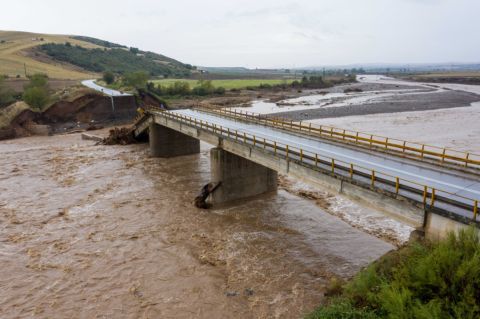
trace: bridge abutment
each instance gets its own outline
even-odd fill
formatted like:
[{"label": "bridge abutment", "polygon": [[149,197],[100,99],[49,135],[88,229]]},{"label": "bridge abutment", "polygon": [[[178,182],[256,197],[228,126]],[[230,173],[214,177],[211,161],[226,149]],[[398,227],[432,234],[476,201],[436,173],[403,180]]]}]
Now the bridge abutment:
[{"label": "bridge abutment", "polygon": [[186,155],[196,154],[200,152],[200,141],[197,139],[176,131],[172,129],[152,122],[149,127],[149,137],[150,153],[152,157],[160,157],[165,158]]},{"label": "bridge abutment", "polygon": [[217,204],[253,196],[277,190],[277,172],[273,170],[249,160],[226,151],[220,148],[213,148],[211,151],[211,176],[212,182],[222,182],[221,186],[213,193],[211,199],[212,203]]}]

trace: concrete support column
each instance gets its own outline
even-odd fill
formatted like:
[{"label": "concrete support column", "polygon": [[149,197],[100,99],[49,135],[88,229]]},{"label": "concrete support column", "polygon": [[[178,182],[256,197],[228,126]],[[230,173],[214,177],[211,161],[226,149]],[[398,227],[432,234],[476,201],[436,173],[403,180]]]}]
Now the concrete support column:
[{"label": "concrete support column", "polygon": [[159,125],[155,123],[151,123],[149,127],[149,137],[150,153],[152,157],[160,157],[165,158],[186,155],[196,154],[200,152],[200,141],[197,139],[181,133],[167,127]]},{"label": "concrete support column", "polygon": [[277,172],[244,158],[228,152],[220,148],[213,148],[211,151],[211,176],[212,182],[222,182],[221,186],[212,194],[211,199],[212,203],[223,203],[233,200],[240,199],[276,190],[277,188]]}]

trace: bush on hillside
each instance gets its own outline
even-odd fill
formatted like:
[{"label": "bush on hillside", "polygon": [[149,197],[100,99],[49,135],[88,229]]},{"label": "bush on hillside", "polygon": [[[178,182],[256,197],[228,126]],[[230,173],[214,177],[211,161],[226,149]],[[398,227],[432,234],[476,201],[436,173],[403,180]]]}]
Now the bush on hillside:
[{"label": "bush on hillside", "polygon": [[115,81],[115,77],[113,73],[114,72],[107,71],[103,73],[103,77],[102,77],[105,82],[105,83],[110,84],[111,84]]}]

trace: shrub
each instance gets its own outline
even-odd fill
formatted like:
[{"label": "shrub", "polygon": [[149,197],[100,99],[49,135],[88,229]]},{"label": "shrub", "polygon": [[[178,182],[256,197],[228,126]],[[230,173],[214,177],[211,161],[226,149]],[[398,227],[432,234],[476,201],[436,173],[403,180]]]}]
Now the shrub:
[{"label": "shrub", "polygon": [[33,108],[37,109],[41,109],[42,108],[48,103],[49,99],[49,95],[48,91],[44,88],[40,87],[32,87],[27,89],[26,89],[23,94],[23,99],[27,104]]},{"label": "shrub", "polygon": [[49,102],[50,98],[48,82],[48,76],[44,74],[39,73],[29,76],[29,83],[25,85],[24,90],[23,99],[26,103],[33,108],[38,109],[42,108]]},{"label": "shrub", "polygon": [[351,304],[348,300],[344,299],[338,299],[333,301],[331,305],[327,307],[323,307],[316,310],[305,318],[308,319],[320,319],[318,318],[327,319],[374,319],[378,318],[375,313],[366,309],[358,309]]},{"label": "shrub", "polygon": [[9,89],[5,84],[5,80],[4,82],[5,77],[0,75],[0,108],[4,107],[14,102],[15,102],[15,92],[11,89]]},{"label": "shrub", "polygon": [[[412,244],[379,260],[357,275],[352,282],[346,285],[342,299],[333,300],[331,304],[314,312],[310,318],[333,318],[329,314],[341,309],[349,313],[353,310],[376,314],[380,318],[480,318],[480,243],[478,229],[472,229],[461,231],[456,235],[452,233],[444,240],[434,243]],[[357,318],[352,316],[342,317],[337,318]]]}]

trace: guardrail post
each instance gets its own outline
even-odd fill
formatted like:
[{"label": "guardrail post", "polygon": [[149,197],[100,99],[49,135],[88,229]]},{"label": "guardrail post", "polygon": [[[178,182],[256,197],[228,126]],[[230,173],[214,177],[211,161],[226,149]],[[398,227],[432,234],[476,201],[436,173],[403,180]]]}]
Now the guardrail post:
[{"label": "guardrail post", "polygon": [[443,164],[445,160],[445,156],[446,150],[444,147],[442,154],[442,162]]},{"label": "guardrail post", "polygon": [[375,170],[372,170],[371,181],[371,186],[374,187],[375,179]]},{"label": "guardrail post", "polygon": [[406,141],[404,141],[403,144],[403,153],[405,153],[406,147]]},{"label": "guardrail post", "polygon": [[385,148],[388,149],[388,143],[389,139],[387,136],[385,144]]},{"label": "guardrail post", "polygon": [[309,123],[309,132],[311,132],[312,124],[313,123]]},{"label": "guardrail post", "polygon": [[330,134],[331,137],[333,137],[333,127],[331,127]]},{"label": "guardrail post", "polygon": [[245,131],[243,136],[244,138],[244,143],[246,143],[246,134]]},{"label": "guardrail post", "polygon": [[370,138],[370,146],[372,146],[373,140],[373,135],[371,135]]},{"label": "guardrail post", "polygon": [[350,178],[353,179],[354,170],[353,169],[353,165],[351,162],[350,167]]},{"label": "guardrail post", "polygon": [[289,156],[289,148],[287,144],[286,146],[286,156],[287,160]]},{"label": "guardrail post", "polygon": [[264,149],[266,149],[266,140],[264,137],[263,141]]},{"label": "guardrail post", "polygon": [[477,217],[478,211],[478,202],[476,199],[474,202],[474,220],[475,222]]},{"label": "guardrail post", "polygon": [[256,138],[254,134],[253,139],[253,145],[256,146]]},{"label": "guardrail post", "polygon": [[432,188],[431,201],[430,205],[431,205],[432,208],[434,206],[435,198],[435,188]]},{"label": "guardrail post", "polygon": [[427,196],[427,186],[424,186],[423,198],[423,202],[424,206],[426,204]]},{"label": "guardrail post", "polygon": [[235,137],[236,135],[235,140],[238,141],[238,130],[235,130]]},{"label": "guardrail post", "polygon": [[331,165],[331,169],[333,174],[334,174],[335,165],[335,161],[332,157]]},{"label": "guardrail post", "polygon": [[303,162],[303,149],[300,149],[300,162]]},{"label": "guardrail post", "polygon": [[468,167],[469,155],[471,154],[467,153],[466,156],[465,167]]},{"label": "guardrail post", "polygon": [[315,154],[315,166],[318,167],[318,154]]},{"label": "guardrail post", "polygon": [[346,131],[344,128],[343,133],[342,139],[345,140],[345,137]]},{"label": "guardrail post", "polygon": [[356,143],[358,143],[359,133],[360,132],[356,132]]},{"label": "guardrail post", "polygon": [[275,140],[274,142],[274,153],[276,156],[277,152],[277,144]]},{"label": "guardrail post", "polygon": [[399,187],[400,185],[399,181],[399,177],[396,177],[396,195],[398,195],[399,191]]}]

